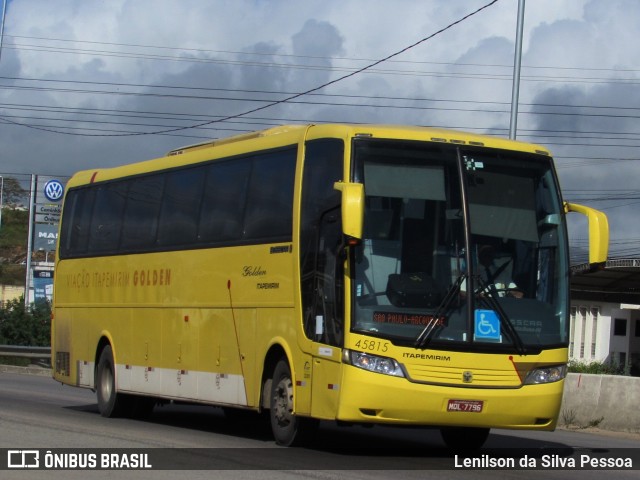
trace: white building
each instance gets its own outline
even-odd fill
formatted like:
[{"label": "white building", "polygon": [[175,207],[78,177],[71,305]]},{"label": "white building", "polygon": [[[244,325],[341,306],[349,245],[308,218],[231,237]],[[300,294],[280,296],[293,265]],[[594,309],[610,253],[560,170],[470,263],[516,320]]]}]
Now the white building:
[{"label": "white building", "polygon": [[588,265],[572,266],[571,291],[571,317],[569,354],[570,360],[588,363],[593,362],[607,362],[627,370],[633,375],[640,376],[640,259],[619,259],[607,261],[603,268],[590,272]]}]

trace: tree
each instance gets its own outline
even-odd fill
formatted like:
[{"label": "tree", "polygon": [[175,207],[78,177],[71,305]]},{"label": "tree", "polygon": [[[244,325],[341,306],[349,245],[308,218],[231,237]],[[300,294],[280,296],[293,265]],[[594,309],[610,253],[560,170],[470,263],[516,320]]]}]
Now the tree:
[{"label": "tree", "polygon": [[28,197],[28,191],[22,188],[18,180],[11,177],[3,177],[2,184],[2,193],[3,207],[16,208],[17,206],[26,204]]},{"label": "tree", "polygon": [[6,302],[6,307],[0,310],[0,344],[5,344],[25,346],[49,346],[50,342],[51,322],[50,318],[51,312],[50,305],[45,301],[37,302],[30,308],[25,308],[24,301],[24,297]]}]

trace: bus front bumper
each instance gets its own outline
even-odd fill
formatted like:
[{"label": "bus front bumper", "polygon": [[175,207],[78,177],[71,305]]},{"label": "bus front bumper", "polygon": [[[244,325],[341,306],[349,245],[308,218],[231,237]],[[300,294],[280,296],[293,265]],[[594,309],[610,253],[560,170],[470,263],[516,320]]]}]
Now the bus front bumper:
[{"label": "bus front bumper", "polygon": [[343,377],[337,420],[346,422],[387,424],[392,425],[458,426],[494,428],[548,430],[555,429],[561,404],[564,381],[537,385],[528,385],[517,388],[486,388],[460,387],[413,383],[406,379],[370,372],[344,364]]}]

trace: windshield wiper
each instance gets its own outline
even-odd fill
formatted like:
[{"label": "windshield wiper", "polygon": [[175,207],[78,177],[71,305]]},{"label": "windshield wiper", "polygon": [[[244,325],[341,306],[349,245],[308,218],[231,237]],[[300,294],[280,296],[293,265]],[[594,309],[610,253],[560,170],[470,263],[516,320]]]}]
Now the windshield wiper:
[{"label": "windshield wiper", "polygon": [[439,332],[444,326],[444,321],[442,315],[447,312],[452,303],[457,297],[462,285],[463,281],[467,278],[467,274],[461,274],[449,288],[446,294],[438,306],[432,318],[416,338],[414,345],[417,348],[425,349],[433,337],[435,332]]},{"label": "windshield wiper", "polygon": [[[512,342],[517,352],[521,355],[526,355],[526,348],[520,336],[514,326],[511,320],[496,298],[497,292],[494,285],[489,285],[484,282],[482,278],[479,276],[474,278],[479,285],[479,288],[475,290],[476,297],[487,303],[489,307],[497,313],[502,328],[507,336]],[[477,295],[482,292],[482,296]]]}]

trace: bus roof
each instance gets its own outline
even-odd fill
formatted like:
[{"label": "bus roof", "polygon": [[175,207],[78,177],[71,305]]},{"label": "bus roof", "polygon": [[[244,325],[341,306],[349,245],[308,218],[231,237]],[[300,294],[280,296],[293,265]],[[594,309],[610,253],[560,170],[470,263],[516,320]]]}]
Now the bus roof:
[{"label": "bus roof", "polygon": [[[550,152],[542,146],[490,136],[476,134],[455,130],[415,126],[371,124],[309,124],[307,125],[285,125],[272,128],[200,143],[171,150],[163,157],[116,167],[81,171],[75,174],[69,182],[69,187],[153,171],[167,169],[211,159],[240,154],[264,148],[275,148],[296,143],[303,137],[313,139],[327,137],[342,138],[359,137],[404,139],[511,150],[550,156]],[[240,146],[244,144],[246,148]]]}]

